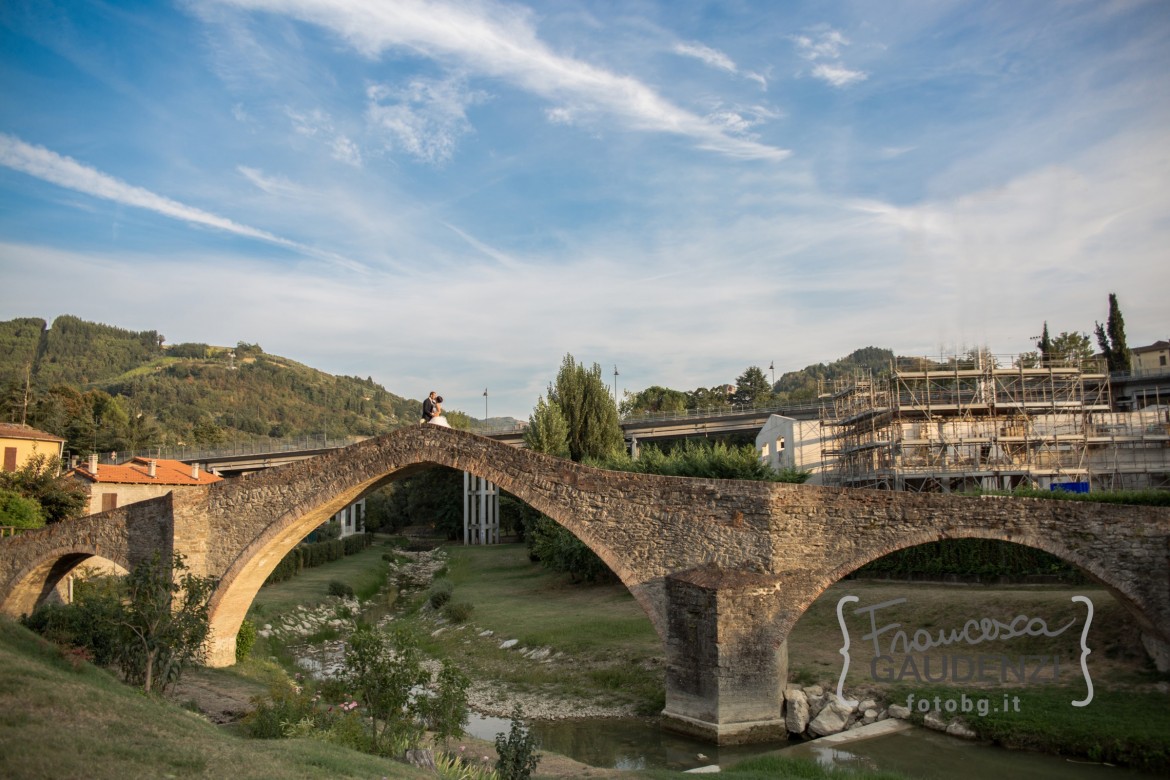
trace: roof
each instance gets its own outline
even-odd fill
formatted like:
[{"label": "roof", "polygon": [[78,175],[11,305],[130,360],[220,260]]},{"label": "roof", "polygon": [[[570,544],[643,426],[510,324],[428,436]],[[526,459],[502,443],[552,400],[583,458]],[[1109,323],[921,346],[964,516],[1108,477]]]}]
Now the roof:
[{"label": "roof", "polygon": [[26,439],[40,441],[50,441],[62,443],[67,440],[63,438],[25,425],[13,423],[0,423],[0,438],[15,439]]},{"label": "roof", "polygon": [[1159,340],[1148,346],[1134,348],[1130,351],[1136,353],[1150,351],[1158,351],[1170,349],[1170,341],[1163,340]]},{"label": "roof", "polygon": [[[136,457],[122,464],[100,464],[96,475],[89,470],[88,463],[72,469],[69,473],[93,482],[123,484],[153,484],[179,486],[184,485],[206,485],[222,481],[223,477],[200,469],[197,478],[192,478],[192,465],[176,460]],[[149,464],[153,460],[156,465],[154,478],[149,475]]]}]

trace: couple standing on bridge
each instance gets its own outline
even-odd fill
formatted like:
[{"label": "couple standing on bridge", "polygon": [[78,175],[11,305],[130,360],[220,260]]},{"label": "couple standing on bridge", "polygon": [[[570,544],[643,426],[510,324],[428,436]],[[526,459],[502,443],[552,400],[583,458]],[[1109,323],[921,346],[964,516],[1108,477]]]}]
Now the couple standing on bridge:
[{"label": "couple standing on bridge", "polygon": [[422,409],[422,417],[420,421],[423,424],[433,424],[445,427],[451,427],[442,411],[442,403],[444,399],[432,390],[423,402]]}]

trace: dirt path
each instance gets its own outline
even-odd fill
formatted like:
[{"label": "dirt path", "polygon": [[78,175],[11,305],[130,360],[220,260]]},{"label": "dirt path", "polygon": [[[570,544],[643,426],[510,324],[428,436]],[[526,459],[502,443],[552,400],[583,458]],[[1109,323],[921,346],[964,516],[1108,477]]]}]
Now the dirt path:
[{"label": "dirt path", "polygon": [[184,673],[181,683],[167,696],[173,701],[183,706],[192,706],[214,723],[223,724],[236,722],[253,709],[252,697],[265,694],[265,687],[260,684],[205,668],[194,668]]}]

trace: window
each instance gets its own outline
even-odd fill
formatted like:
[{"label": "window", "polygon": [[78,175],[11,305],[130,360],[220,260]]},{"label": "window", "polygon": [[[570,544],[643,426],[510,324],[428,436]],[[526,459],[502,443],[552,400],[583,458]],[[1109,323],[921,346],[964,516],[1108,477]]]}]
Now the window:
[{"label": "window", "polygon": [[1167,366],[1167,356],[1164,354],[1159,355],[1159,366]]},{"label": "window", "polygon": [[117,499],[118,497],[116,493],[104,493],[102,496],[102,511],[109,511],[117,508]]},{"label": "window", "polygon": [[5,447],[4,451],[3,468],[4,471],[17,471],[17,449],[14,447]]}]

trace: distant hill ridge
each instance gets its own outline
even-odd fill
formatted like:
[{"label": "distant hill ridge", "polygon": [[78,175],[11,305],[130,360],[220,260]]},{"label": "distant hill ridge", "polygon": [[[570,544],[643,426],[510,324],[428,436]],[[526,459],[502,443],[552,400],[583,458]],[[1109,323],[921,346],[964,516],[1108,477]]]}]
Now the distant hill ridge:
[{"label": "distant hill ridge", "polygon": [[0,419],[26,423],[67,438],[71,452],[141,450],[151,446],[192,444],[209,445],[269,438],[326,435],[332,437],[377,435],[416,421],[420,402],[391,393],[370,378],[333,376],[286,358],[265,353],[259,345],[241,342],[234,348],[195,343],[164,345],[164,337],[154,330],[137,332],[62,315],[50,325],[40,318],[18,318],[0,324]]}]

